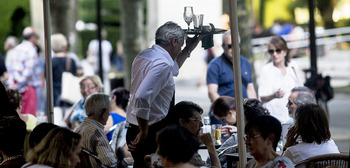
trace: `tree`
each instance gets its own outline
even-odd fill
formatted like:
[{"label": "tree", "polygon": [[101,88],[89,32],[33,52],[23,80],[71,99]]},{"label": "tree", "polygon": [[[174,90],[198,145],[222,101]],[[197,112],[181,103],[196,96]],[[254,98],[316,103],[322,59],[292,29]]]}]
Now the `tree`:
[{"label": "tree", "polygon": [[64,35],[68,38],[69,36],[69,32],[71,31],[70,22],[73,19],[70,19],[68,12],[71,7],[70,6],[70,0],[50,0],[50,4],[51,20],[51,30],[52,34],[57,33],[61,33]]},{"label": "tree", "polygon": [[143,20],[144,16],[143,11],[143,0],[120,0],[121,14],[121,39],[122,39],[125,58],[124,67],[125,65],[125,88],[129,88],[130,84],[131,74],[131,66],[133,61],[136,56],[144,47],[143,43],[144,41],[144,32],[143,34],[144,27]]},{"label": "tree", "polygon": [[[254,64],[254,59],[252,50],[251,39],[252,38],[251,31],[250,19],[249,14],[247,9],[246,11],[246,1],[242,0],[237,0],[237,7],[238,27],[241,40],[241,43],[240,54],[246,57],[253,66]],[[229,13],[229,2],[228,0],[224,0],[223,3],[223,7],[224,13]],[[255,81],[255,74],[254,69],[252,66],[253,81]]]},{"label": "tree", "polygon": [[[319,11],[321,15],[323,22],[325,29],[334,28],[334,22],[332,18],[332,15],[335,7],[338,1],[339,0],[314,0],[317,8]],[[292,7],[293,9],[297,7],[304,7],[306,8],[308,4],[306,3],[309,1],[301,0],[295,0],[294,2],[293,0]]]}]

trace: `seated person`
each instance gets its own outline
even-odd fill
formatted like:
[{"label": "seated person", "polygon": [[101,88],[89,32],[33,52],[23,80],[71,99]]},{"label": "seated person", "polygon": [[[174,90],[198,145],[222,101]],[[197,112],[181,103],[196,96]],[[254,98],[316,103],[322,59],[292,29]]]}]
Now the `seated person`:
[{"label": "seated person", "polygon": [[249,152],[254,158],[249,161],[246,165],[246,168],[275,168],[279,167],[288,168],[295,168],[291,160],[284,156],[279,156],[276,152],[277,145],[281,135],[282,127],[280,121],[274,117],[269,115],[259,116],[248,122],[245,127],[245,132],[246,136],[244,138],[246,144]]},{"label": "seated person", "polygon": [[23,166],[23,168],[47,168],[51,167],[58,168],[74,168],[80,162],[79,155],[82,149],[81,148],[82,144],[81,135],[70,130],[66,128],[60,127],[56,127],[47,134],[34,149],[32,149],[26,154],[26,159],[28,163]]},{"label": "seated person", "polygon": [[38,122],[37,118],[34,115],[30,114],[23,114],[21,113],[22,109],[22,94],[16,89],[8,89],[6,90],[10,101],[10,106],[11,104],[12,108],[16,110],[19,116],[26,124],[27,131],[28,130],[33,130],[35,126],[37,126]]},{"label": "seated person", "polygon": [[316,104],[303,104],[298,107],[295,114],[295,122],[296,136],[292,137],[287,136],[287,144],[294,144],[293,146],[289,146],[283,154],[285,156],[289,158],[293,163],[297,164],[302,161],[311,157],[324,154],[339,153],[338,147],[335,143],[331,138],[331,134],[329,128],[329,123],[327,115],[324,109],[320,106]]},{"label": "seated person", "polygon": [[189,162],[195,153],[197,153],[200,144],[197,137],[187,129],[179,125],[173,125],[163,129],[157,133],[156,139],[158,146],[157,154],[161,157],[163,167],[180,168],[200,168],[197,166],[195,166],[190,163]]},{"label": "seated person", "polygon": [[29,147],[32,148],[33,148],[38,145],[43,138],[52,130],[57,127],[58,127],[57,125],[50,123],[42,123],[38,125],[32,130],[29,136]]},{"label": "seated person", "polygon": [[[181,101],[174,106],[172,110],[174,110],[175,114],[177,114],[177,120],[179,125],[183,126],[188,129],[191,133],[197,136],[203,143],[207,148],[212,165],[218,167],[216,168],[221,168],[221,167],[215,148],[215,144],[214,144],[210,134],[211,133],[201,134],[201,128],[203,125],[201,115],[203,113],[203,109],[198,105],[192,102],[188,101]],[[195,166],[207,166],[207,164],[202,160],[200,155],[196,152],[189,162]]]},{"label": "seated person", "polygon": [[[118,87],[118,88],[112,90],[111,93],[110,98],[111,96],[111,110],[110,115],[104,128],[105,132],[106,132],[113,126],[126,120],[126,108],[128,104],[129,100],[129,91],[126,89],[122,87]],[[111,141],[114,130],[113,130],[107,133],[107,138],[110,142]]]},{"label": "seated person", "polygon": [[111,167],[115,167],[117,164],[117,158],[113,150],[109,144],[106,136],[104,131],[104,127],[110,114],[110,105],[109,96],[104,94],[98,93],[94,93],[87,97],[84,106],[85,110],[88,117],[84,119],[81,125],[77,128],[76,132],[82,135],[82,139],[83,143],[82,147],[94,155],[98,156],[99,161],[92,157],[89,157],[89,160],[92,167],[100,167],[104,166]]},{"label": "seated person", "polygon": [[[214,101],[211,108],[215,117],[223,122],[229,124],[222,127],[222,133],[227,137],[229,137],[217,150],[221,165],[225,168],[227,167],[227,160],[224,154],[231,153],[237,153],[238,141],[236,124],[236,106],[235,108],[236,103],[235,98],[228,96],[221,96],[216,100]],[[262,104],[259,100],[255,99],[245,99],[243,106],[244,110],[244,118],[246,123],[258,116],[267,115],[269,114],[268,109],[264,108]],[[210,160],[208,158],[207,162],[208,164]]]},{"label": "seated person", "polygon": [[21,119],[16,116],[4,116],[0,118],[0,153],[3,159],[1,163],[0,162],[0,167],[20,167],[25,164],[25,160],[23,156],[23,151],[24,141],[26,134],[26,127],[25,123]]}]

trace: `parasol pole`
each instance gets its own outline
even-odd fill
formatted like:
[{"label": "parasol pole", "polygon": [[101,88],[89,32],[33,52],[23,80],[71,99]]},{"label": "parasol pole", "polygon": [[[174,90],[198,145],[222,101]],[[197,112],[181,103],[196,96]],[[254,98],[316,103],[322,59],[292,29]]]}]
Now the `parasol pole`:
[{"label": "parasol pole", "polygon": [[238,30],[237,4],[237,0],[230,0],[230,5],[229,3],[230,11],[230,17],[231,37],[231,41],[233,45],[234,49],[232,51],[233,58],[232,63],[233,61],[234,83],[235,93],[236,105],[237,117],[237,121],[238,141],[239,163],[241,168],[245,167],[246,161],[247,163],[246,154],[246,148],[243,140],[244,130],[244,112],[243,105],[242,88],[241,71],[240,54],[238,38],[239,35]]},{"label": "parasol pole", "polygon": [[45,0],[43,1],[44,19],[44,34],[45,54],[45,64],[46,72],[45,79],[46,77],[47,97],[47,107],[48,115],[47,113],[49,123],[53,123],[54,121],[53,102],[53,94],[52,75],[52,65],[51,46],[51,40],[50,15],[49,0]]}]

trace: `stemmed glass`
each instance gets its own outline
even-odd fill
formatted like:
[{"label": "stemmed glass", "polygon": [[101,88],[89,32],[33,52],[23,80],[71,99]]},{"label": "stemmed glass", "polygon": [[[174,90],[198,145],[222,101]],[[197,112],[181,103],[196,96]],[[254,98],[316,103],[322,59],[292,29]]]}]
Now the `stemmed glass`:
[{"label": "stemmed glass", "polygon": [[191,6],[185,6],[184,8],[184,12],[183,16],[185,21],[188,25],[188,31],[190,31],[190,23],[192,22],[194,14],[193,13],[193,7]]}]

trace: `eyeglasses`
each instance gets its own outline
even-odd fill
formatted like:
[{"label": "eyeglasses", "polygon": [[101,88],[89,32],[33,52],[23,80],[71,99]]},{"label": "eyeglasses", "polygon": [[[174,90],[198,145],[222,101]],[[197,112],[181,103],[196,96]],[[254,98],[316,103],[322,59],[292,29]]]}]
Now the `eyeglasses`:
[{"label": "eyeglasses", "polygon": [[198,124],[202,122],[202,118],[188,118],[188,120],[194,121]]},{"label": "eyeglasses", "polygon": [[288,100],[288,103],[286,103],[290,106],[294,104],[292,101]]},{"label": "eyeglasses", "polygon": [[282,50],[281,49],[277,49],[275,50],[269,49],[268,52],[269,54],[273,54],[275,52],[278,54],[280,54]]},{"label": "eyeglasses", "polygon": [[244,141],[249,141],[253,139],[255,139],[261,137],[260,135],[248,136],[250,135],[245,135],[243,138]]},{"label": "eyeglasses", "polygon": [[[226,46],[230,49],[233,47],[232,44],[227,44]],[[239,43],[239,47],[241,47],[241,43]]]},{"label": "eyeglasses", "polygon": [[90,90],[97,88],[97,86],[91,86],[85,87],[81,86],[80,89],[81,90],[87,90],[85,89]]}]

